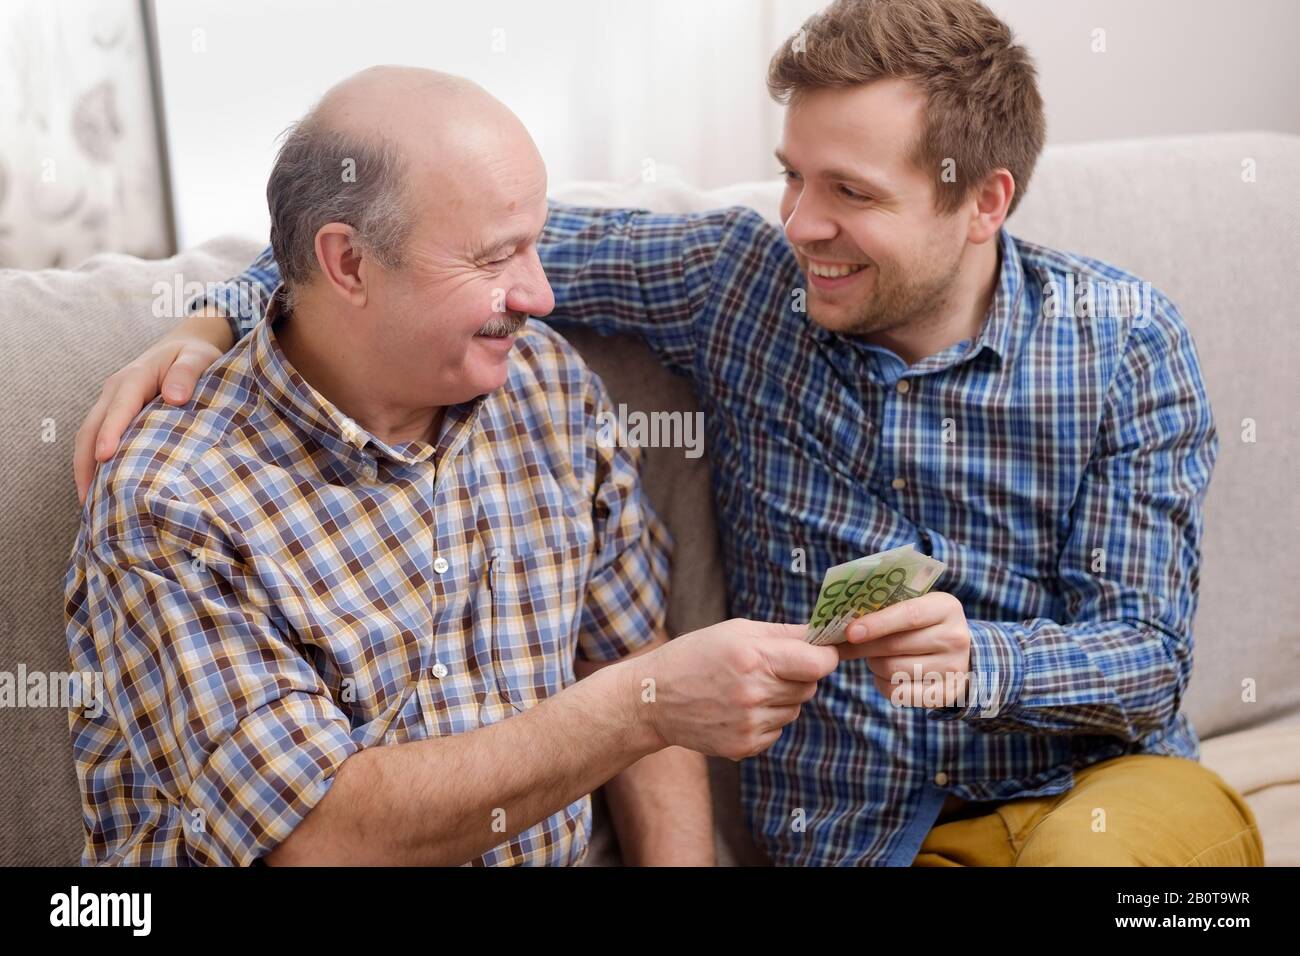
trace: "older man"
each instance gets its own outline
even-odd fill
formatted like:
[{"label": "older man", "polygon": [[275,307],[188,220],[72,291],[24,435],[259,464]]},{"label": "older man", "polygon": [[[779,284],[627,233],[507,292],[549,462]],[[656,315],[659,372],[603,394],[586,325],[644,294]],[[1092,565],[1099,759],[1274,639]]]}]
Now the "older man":
[{"label": "older man", "polygon": [[791,640],[799,629],[734,620],[665,644],[662,628],[667,555],[663,533],[640,493],[635,455],[595,440],[597,415],[609,405],[603,386],[556,333],[525,322],[554,304],[534,246],[547,218],[545,167],[518,119],[475,85],[426,70],[372,69],[334,88],[285,140],[268,184],[273,246],[284,279],[263,322],[203,378],[186,408],[151,404],[93,485],[67,580],[70,649],[77,668],[105,672],[111,711],[98,718],[73,715],[72,732],[88,830],[85,863],[573,863],[583,858],[590,826],[589,792],[605,783],[626,857],[637,862],[710,863],[713,847],[703,752],[740,758],[769,746],[838,661],[837,652]]}]

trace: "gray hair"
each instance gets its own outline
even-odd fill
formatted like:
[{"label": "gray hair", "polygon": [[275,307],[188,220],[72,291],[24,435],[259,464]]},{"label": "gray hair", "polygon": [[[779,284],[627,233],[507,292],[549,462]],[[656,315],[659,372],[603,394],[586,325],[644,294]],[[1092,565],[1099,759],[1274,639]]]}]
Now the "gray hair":
[{"label": "gray hair", "polygon": [[402,255],[414,218],[405,200],[405,164],[396,146],[385,140],[366,141],[327,127],[310,115],[290,128],[276,158],[266,189],[271,222],[270,242],[285,286],[287,308],[293,308],[296,288],[309,281],[318,268],[315,252],[315,237],[320,228],[333,221],[353,226],[357,247],[387,269],[402,265]]}]

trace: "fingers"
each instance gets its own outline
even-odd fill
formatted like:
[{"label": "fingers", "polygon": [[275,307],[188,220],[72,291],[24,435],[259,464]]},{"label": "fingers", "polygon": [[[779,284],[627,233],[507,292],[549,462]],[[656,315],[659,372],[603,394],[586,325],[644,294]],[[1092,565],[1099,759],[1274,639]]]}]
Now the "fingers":
[{"label": "fingers", "polygon": [[816,694],[818,686],[816,682],[797,682],[783,681],[767,696],[766,705],[776,707],[799,706],[811,699]]},{"label": "fingers", "polygon": [[945,621],[952,612],[957,599],[941,591],[928,594],[901,602],[863,616],[851,623],[846,632],[849,641],[856,644],[874,640],[901,632],[918,630]]},{"label": "fingers", "polygon": [[728,757],[735,762],[755,756],[769,749],[780,738],[782,731],[781,727],[761,735],[758,739],[756,745],[749,749],[747,753],[739,756]]},{"label": "fingers", "polygon": [[97,464],[108,460],[116,450],[121,436],[135,416],[156,393],[156,373],[144,365],[134,364],[122,369],[107,381],[98,399],[77,432],[74,454],[74,475],[81,503],[85,501]]},{"label": "fingers", "polygon": [[840,645],[843,659],[847,660],[864,658],[873,659],[942,653],[947,650],[948,646],[943,637],[946,632],[942,625],[936,625],[912,632],[903,632],[855,644],[851,643]]},{"label": "fingers", "polygon": [[923,681],[928,673],[935,673],[936,658],[912,655],[912,657],[887,657],[868,660],[868,667],[873,674],[894,684],[896,675],[899,681]]},{"label": "fingers", "polygon": [[900,700],[898,695],[909,695],[909,689],[905,687],[901,690],[887,679],[873,675],[873,680],[878,692],[893,702],[897,702],[901,706],[911,706],[910,701]]},{"label": "fingers", "polygon": [[192,397],[198,380],[215,358],[215,353],[211,355],[201,353],[192,348],[187,347],[181,349],[176,359],[167,370],[162,382],[161,393],[165,401],[174,405],[186,404]]},{"label": "fingers", "polygon": [[74,475],[79,501],[84,504],[96,467],[95,445],[107,406],[107,399],[102,392],[100,397],[95,403],[76,433],[74,449]]},{"label": "fingers", "polygon": [[202,374],[221,354],[220,348],[202,341],[188,341],[178,347],[174,342],[164,341],[155,346],[137,360],[111,377],[77,433],[74,451],[74,474],[79,498],[83,503],[93,479],[96,463],[108,460],[116,450],[122,435],[140,410],[160,392],[168,403],[179,405],[189,401]]},{"label": "fingers", "polygon": [[797,704],[793,706],[773,707],[761,708],[755,715],[761,726],[769,732],[778,731],[799,717],[800,708]]},{"label": "fingers", "polygon": [[100,462],[108,460],[116,450],[122,435],[138,413],[156,394],[156,381],[150,381],[149,377],[140,370],[130,369],[130,374],[124,376],[109,401],[94,443],[95,459]]},{"label": "fingers", "polygon": [[902,707],[922,707],[927,708],[958,705],[967,692],[968,675],[959,673],[945,674],[942,679],[917,681],[911,679],[895,682],[891,678],[872,675],[878,691],[896,705]]}]

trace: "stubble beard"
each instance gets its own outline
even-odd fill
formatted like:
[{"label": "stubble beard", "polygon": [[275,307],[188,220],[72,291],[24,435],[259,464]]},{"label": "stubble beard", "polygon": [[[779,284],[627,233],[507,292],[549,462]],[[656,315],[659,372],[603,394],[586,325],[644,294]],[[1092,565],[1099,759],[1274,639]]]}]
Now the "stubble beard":
[{"label": "stubble beard", "polygon": [[877,272],[877,283],[870,296],[859,307],[856,314],[842,334],[854,337],[865,337],[875,334],[893,332],[942,320],[957,282],[959,263],[955,261],[949,265],[920,279],[910,281],[898,279],[899,271],[891,270],[889,279],[883,271]]}]

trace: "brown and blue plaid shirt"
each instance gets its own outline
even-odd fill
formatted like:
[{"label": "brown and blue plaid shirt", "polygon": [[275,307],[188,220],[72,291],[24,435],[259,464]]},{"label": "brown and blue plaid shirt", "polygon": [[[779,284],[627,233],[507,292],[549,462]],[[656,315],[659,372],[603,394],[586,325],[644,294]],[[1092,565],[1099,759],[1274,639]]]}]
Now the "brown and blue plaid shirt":
[{"label": "brown and blue plaid shirt", "polygon": [[[66,581],[67,636],[74,669],[103,672],[107,705],[98,719],[74,712],[70,721],[87,834],[83,863],[248,865],[280,844],[327,791],[340,764],[357,750],[465,732],[511,717],[574,682],[574,659],[616,660],[652,640],[664,624],[668,537],[641,494],[636,450],[597,441],[597,417],[610,406],[602,383],[557,334],[533,322],[519,334],[504,388],[448,410],[436,446],[421,442],[392,446],[367,433],[311,388],[287,362],[274,337],[275,312],[203,377],[190,404],[176,409],[156,400],[138,417],[91,490]],[[481,863],[572,864],[584,854],[590,830],[590,800],[585,797],[485,854]]]}]

